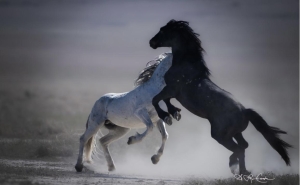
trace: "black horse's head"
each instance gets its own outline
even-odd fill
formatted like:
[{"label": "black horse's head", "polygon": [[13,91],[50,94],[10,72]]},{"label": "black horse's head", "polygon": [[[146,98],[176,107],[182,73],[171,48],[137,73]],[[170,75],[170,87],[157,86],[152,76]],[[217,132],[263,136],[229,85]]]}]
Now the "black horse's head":
[{"label": "black horse's head", "polygon": [[[159,47],[172,47],[172,54],[174,55],[176,54],[178,60],[175,60],[177,63],[188,62],[196,64],[194,67],[198,68],[201,73],[205,78],[209,78],[210,73],[203,58],[203,54],[204,50],[201,45],[201,42],[199,38],[199,34],[195,33],[191,27],[190,27],[188,22],[184,21],[177,21],[172,19],[172,20],[168,22],[165,26],[161,27],[159,32],[151,39],[149,43],[152,48],[155,49]],[[182,60],[182,57],[188,57],[188,60]],[[174,57],[172,61],[174,62]]]},{"label": "black horse's head", "polygon": [[184,21],[178,21],[171,19],[165,26],[161,27],[159,32],[151,39],[149,43],[152,48],[155,49],[159,47],[173,47],[177,45],[184,45],[187,43],[192,43],[196,44],[196,47],[202,51],[201,43],[199,39],[198,38],[199,34],[195,33],[191,27],[190,27],[188,22]]}]

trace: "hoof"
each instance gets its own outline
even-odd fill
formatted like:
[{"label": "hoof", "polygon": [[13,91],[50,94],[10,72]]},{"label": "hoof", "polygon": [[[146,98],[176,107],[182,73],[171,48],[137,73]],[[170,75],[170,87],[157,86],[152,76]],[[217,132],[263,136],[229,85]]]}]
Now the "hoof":
[{"label": "hoof", "polygon": [[172,125],[172,118],[169,116],[168,116],[164,118],[164,122],[168,124],[168,125]]},{"label": "hoof", "polygon": [[83,164],[77,164],[76,163],[75,168],[77,172],[82,172],[83,166]]},{"label": "hoof", "polygon": [[159,161],[159,157],[157,155],[153,155],[151,158],[151,160],[153,164],[157,164]]},{"label": "hoof", "polygon": [[181,115],[179,111],[176,111],[173,115],[173,116],[178,122],[181,118]]},{"label": "hoof", "polygon": [[93,163],[92,159],[89,159],[85,161],[89,164],[92,164]]},{"label": "hoof", "polygon": [[240,175],[250,175],[252,173],[250,172],[245,169],[246,170],[240,170]]},{"label": "hoof", "polygon": [[108,166],[108,171],[111,171],[109,172],[114,171],[115,171],[115,166]]},{"label": "hoof", "polygon": [[134,136],[130,136],[132,137],[129,137],[127,144],[130,145],[134,143]]}]

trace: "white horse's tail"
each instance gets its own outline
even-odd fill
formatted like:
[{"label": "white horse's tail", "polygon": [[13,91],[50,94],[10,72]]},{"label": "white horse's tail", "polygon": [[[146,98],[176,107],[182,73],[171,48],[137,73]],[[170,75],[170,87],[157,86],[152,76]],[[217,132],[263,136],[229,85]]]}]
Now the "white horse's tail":
[{"label": "white horse's tail", "polygon": [[[91,162],[91,156],[93,149],[95,146],[95,135],[93,135],[88,141],[85,145],[84,148],[86,160],[89,162]],[[86,125],[86,130],[88,127],[88,125],[89,117],[88,117]]]},{"label": "white horse's tail", "polygon": [[[92,162],[92,158],[91,160],[92,154],[93,152],[96,147],[96,141],[97,137],[96,137],[101,125],[105,125],[105,118],[106,106],[109,102],[110,98],[108,97],[102,96],[95,104],[87,120],[86,127],[86,131],[88,131],[92,133],[91,136],[86,143],[84,147],[84,151],[86,160],[88,162]],[[91,119],[90,118],[91,115],[96,115],[93,120]]]},{"label": "white horse's tail", "polygon": [[91,155],[95,145],[94,143],[95,139],[93,138],[96,136],[92,136],[88,141],[85,146],[85,154],[87,161],[87,162],[91,162]]}]

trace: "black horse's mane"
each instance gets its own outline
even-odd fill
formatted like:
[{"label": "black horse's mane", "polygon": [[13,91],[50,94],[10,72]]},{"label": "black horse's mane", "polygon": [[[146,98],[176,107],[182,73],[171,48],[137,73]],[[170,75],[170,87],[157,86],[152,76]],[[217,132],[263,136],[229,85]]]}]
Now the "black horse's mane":
[{"label": "black horse's mane", "polygon": [[203,58],[203,52],[205,52],[206,51],[202,48],[201,41],[199,38],[199,34],[194,32],[194,30],[189,26],[189,22],[185,21],[177,21],[172,19],[172,20],[167,23],[168,24],[161,29],[170,30],[178,31],[177,32],[186,42],[189,47],[188,50],[190,58],[194,59],[190,61],[195,64],[195,67],[199,69],[202,77],[209,78],[210,74],[210,70],[207,68],[206,63]]},{"label": "black horse's mane", "polygon": [[162,29],[171,30],[177,30],[187,39],[189,39],[189,43],[191,40],[196,46],[201,55],[202,55],[202,52],[204,52],[204,49],[202,48],[201,41],[198,37],[201,35],[199,34],[194,32],[194,30],[189,26],[189,22],[185,21],[177,21],[173,19],[167,23],[167,25]]}]

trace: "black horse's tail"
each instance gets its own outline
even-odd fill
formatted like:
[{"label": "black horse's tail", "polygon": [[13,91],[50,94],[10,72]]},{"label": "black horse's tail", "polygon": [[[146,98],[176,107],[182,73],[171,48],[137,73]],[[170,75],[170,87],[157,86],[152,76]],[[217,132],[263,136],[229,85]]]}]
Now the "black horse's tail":
[{"label": "black horse's tail", "polygon": [[246,109],[245,112],[246,116],[251,122],[254,126],[264,137],[269,143],[281,156],[287,165],[290,165],[290,159],[287,150],[287,148],[292,147],[292,146],[279,138],[278,134],[286,134],[286,132],[281,130],[278,128],[269,126],[266,122],[258,113],[251,109]]}]

